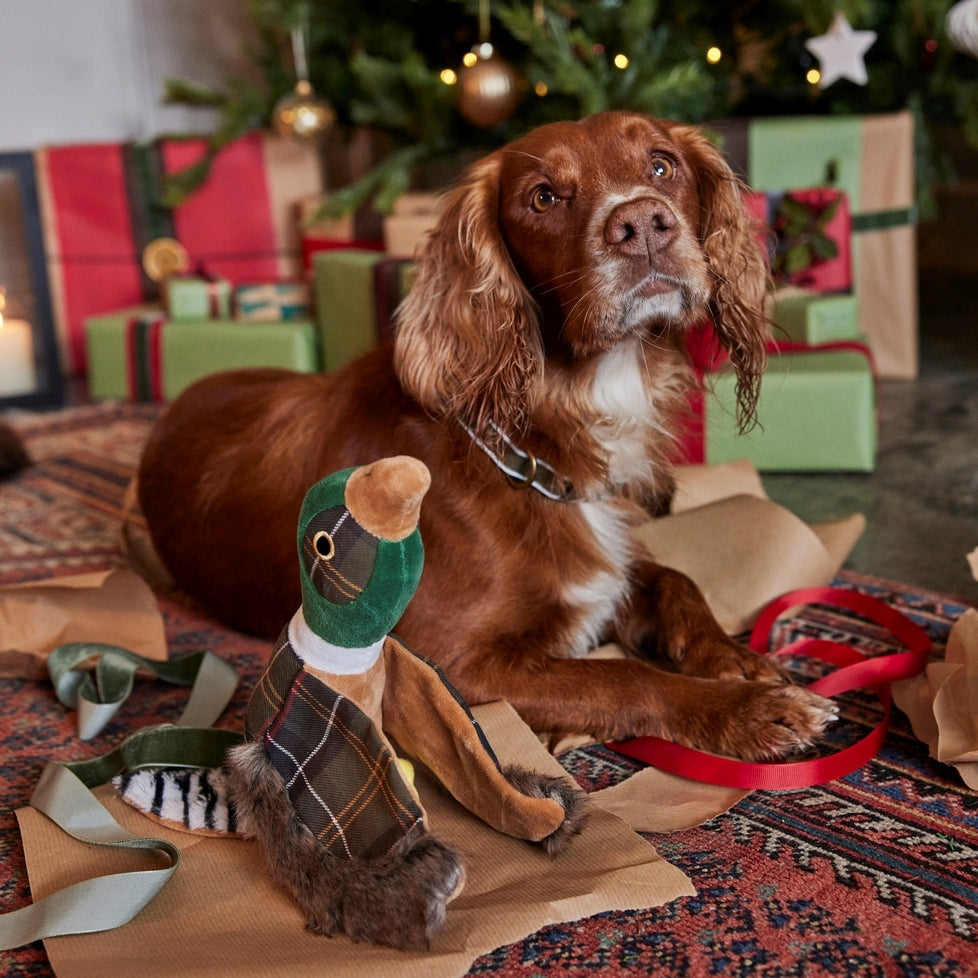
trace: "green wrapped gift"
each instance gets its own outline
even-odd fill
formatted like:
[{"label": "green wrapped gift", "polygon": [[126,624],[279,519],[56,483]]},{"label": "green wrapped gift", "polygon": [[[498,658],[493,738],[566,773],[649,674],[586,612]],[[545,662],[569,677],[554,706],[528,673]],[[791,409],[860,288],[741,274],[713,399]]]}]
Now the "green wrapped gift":
[{"label": "green wrapped gift", "polygon": [[772,355],[761,382],[757,427],[741,436],[736,423],[736,376],[728,366],[709,377],[714,395],[705,397],[705,460],[710,463],[724,463],[747,457],[759,471],[872,471],[875,466],[877,431],[875,384],[868,349],[857,343],[840,343],[828,348]]},{"label": "green wrapped gift", "polygon": [[336,370],[372,349],[384,333],[391,329],[395,309],[412,284],[414,268],[411,262],[373,250],[351,248],[326,250],[313,253],[312,260],[316,316],[319,328],[324,367],[326,371]]},{"label": "green wrapped gift", "polygon": [[859,325],[859,300],[855,294],[843,294],[790,293],[782,295],[775,295],[770,314],[775,325],[774,336],[777,341],[815,345],[844,340],[855,340],[860,338]]},{"label": "green wrapped gift", "polygon": [[168,317],[172,322],[198,322],[231,318],[231,283],[225,279],[220,278],[210,279],[197,276],[173,276],[166,281],[164,293]]},{"label": "green wrapped gift", "polygon": [[228,320],[191,323],[172,322],[158,309],[140,307],[86,319],[85,330],[89,369],[88,380],[89,394],[96,399],[127,399],[141,401],[169,401],[191,383],[210,373],[245,367],[278,367],[313,373],[319,368],[316,329],[311,321],[243,324]]},{"label": "green wrapped gift", "polygon": [[319,327],[324,369],[328,372],[335,370],[373,348],[377,343],[378,327],[375,298],[375,267],[385,258],[382,252],[350,248],[315,252],[312,257],[316,314]]}]

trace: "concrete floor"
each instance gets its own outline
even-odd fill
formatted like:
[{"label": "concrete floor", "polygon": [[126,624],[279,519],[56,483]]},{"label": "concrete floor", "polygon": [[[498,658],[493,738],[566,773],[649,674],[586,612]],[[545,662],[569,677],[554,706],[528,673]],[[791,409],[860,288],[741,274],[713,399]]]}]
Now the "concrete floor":
[{"label": "concrete floor", "polygon": [[880,437],[877,468],[873,474],[764,474],[763,483],[769,495],[808,522],[824,521],[858,511],[867,517],[867,528],[845,566],[850,569],[948,593],[978,604],[978,587],[964,556],[978,546],[978,299],[975,274],[925,271],[920,276],[920,376],[914,381],[883,380],[879,386]]}]

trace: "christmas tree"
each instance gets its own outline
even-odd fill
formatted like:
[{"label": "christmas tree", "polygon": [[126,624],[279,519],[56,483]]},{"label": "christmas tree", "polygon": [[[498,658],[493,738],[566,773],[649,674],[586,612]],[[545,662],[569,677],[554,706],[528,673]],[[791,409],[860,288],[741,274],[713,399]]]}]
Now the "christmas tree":
[{"label": "christmas tree", "polygon": [[[368,200],[384,211],[435,162],[452,164],[499,145],[540,123],[623,107],[695,123],[733,115],[869,113],[908,109],[915,113],[922,138],[918,168],[926,186],[933,181],[933,158],[926,141],[930,125],[957,125],[978,146],[978,61],[951,45],[945,28],[951,0],[741,0],[728,4],[689,0],[370,0],[248,0],[261,42],[254,54],[266,81],[262,90],[232,79],[225,91],[207,91],[190,82],[170,82],[167,99],[221,108],[223,123],[210,139],[213,151],[242,132],[274,121],[277,101],[296,84],[296,37],[301,38],[312,90],[330,103],[337,117],[333,140],[359,126],[385,133],[390,151],[364,178],[332,195],[331,207],[349,212]],[[864,41],[857,67],[865,66],[865,77],[844,76],[823,87],[819,82],[820,58],[812,41],[837,29],[839,15]],[[207,159],[196,170],[179,175],[170,188],[172,203],[191,191],[206,172]]]}]

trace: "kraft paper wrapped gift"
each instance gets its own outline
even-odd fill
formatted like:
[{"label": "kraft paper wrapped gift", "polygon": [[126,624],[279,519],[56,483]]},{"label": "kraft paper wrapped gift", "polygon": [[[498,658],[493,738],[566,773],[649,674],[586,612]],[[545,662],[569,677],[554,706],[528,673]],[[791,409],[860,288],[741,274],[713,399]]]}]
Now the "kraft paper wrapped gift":
[{"label": "kraft paper wrapped gift", "polygon": [[88,380],[90,396],[97,399],[170,400],[191,383],[210,373],[243,367],[279,367],[308,372],[316,371],[319,365],[316,329],[311,321],[244,324],[226,320],[192,323],[168,322],[158,310],[138,308],[90,318],[86,323],[86,339],[90,366]]},{"label": "kraft paper wrapped gift", "polygon": [[384,247],[389,256],[396,258],[411,259],[415,257],[417,247],[429,230],[433,228],[439,218],[443,204],[441,195],[432,193],[409,193],[403,195],[395,202],[392,214],[384,220]]},{"label": "kraft paper wrapped gift", "polygon": [[860,301],[860,332],[869,339],[879,377],[913,378],[918,372],[918,301],[917,297],[914,122],[911,112],[853,116],[774,117],[723,121],[711,124],[729,161],[755,190],[772,191],[832,185],[846,192],[853,217],[853,257],[854,291]]},{"label": "kraft paper wrapped gift", "polygon": [[855,344],[830,345],[826,347],[772,355],[762,379],[758,404],[758,426],[745,434],[739,434],[736,421],[736,377],[729,367],[722,368],[708,378],[709,390],[704,397],[704,459],[710,463],[723,463],[747,457],[760,471],[871,471],[875,466],[877,431],[875,381],[868,353]]}]

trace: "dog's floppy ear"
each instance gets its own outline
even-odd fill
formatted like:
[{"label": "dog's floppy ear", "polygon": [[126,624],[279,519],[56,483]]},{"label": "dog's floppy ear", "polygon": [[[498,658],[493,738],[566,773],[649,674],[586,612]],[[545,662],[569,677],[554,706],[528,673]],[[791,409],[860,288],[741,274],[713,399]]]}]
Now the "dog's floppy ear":
[{"label": "dog's floppy ear", "polygon": [[699,131],[691,127],[677,127],[670,134],[683,149],[695,171],[701,203],[700,234],[703,249],[711,270],[713,325],[717,339],[728,355],[737,375],[738,413],[741,428],[749,427],[754,422],[761,375],[766,364],[766,346],[769,330],[765,309],[765,299],[769,284],[769,270],[758,227],[748,213],[743,200],[744,187],[714,145]]},{"label": "dog's floppy ear", "polygon": [[498,227],[499,157],[491,156],[473,166],[447,200],[441,218],[420,249],[418,274],[412,289],[398,310],[395,340],[395,365],[403,387],[430,413],[437,417],[460,418],[484,435],[490,420],[506,431],[517,431],[525,420],[528,401],[542,365],[539,325],[534,301],[515,270]]}]

